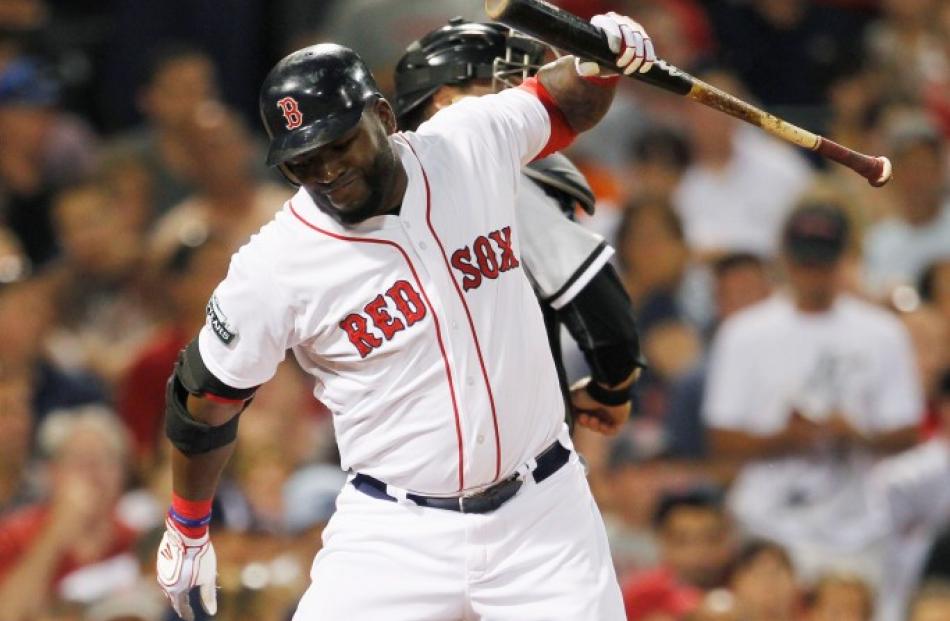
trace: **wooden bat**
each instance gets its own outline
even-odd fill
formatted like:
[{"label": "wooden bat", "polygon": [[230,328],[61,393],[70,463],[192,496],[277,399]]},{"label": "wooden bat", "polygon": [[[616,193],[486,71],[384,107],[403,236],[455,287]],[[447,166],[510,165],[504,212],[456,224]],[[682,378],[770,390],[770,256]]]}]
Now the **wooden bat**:
[{"label": "wooden bat", "polygon": [[[781,139],[816,152],[853,170],[867,179],[872,186],[881,187],[892,177],[892,165],[886,157],[862,154],[821,136],[796,126],[694,77],[659,58],[646,73],[634,72],[631,77],[688,98],[756,126]],[[606,67],[614,67],[616,56],[610,49],[605,35],[601,29],[570,13],[541,0],[485,0],[486,13],[493,19],[576,56],[597,62]]]}]

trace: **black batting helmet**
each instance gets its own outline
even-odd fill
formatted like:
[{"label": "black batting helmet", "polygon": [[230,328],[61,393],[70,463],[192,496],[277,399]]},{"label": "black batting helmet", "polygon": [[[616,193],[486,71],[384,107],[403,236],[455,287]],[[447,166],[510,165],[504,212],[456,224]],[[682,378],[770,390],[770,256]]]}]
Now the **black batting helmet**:
[{"label": "black batting helmet", "polygon": [[474,79],[490,79],[506,82],[516,74],[523,79],[534,73],[543,61],[546,48],[541,42],[515,33],[502,24],[469,22],[460,17],[455,17],[445,26],[433,31],[411,44],[397,64],[395,76],[396,89],[395,110],[402,126],[408,116],[425,103],[443,85],[462,85]]},{"label": "black batting helmet", "polygon": [[335,44],[319,44],[293,52],[275,65],[265,79],[260,92],[259,103],[260,113],[270,140],[267,165],[279,165],[300,154],[333,141],[358,123],[367,102],[381,95],[372,75],[360,57],[351,49]]}]

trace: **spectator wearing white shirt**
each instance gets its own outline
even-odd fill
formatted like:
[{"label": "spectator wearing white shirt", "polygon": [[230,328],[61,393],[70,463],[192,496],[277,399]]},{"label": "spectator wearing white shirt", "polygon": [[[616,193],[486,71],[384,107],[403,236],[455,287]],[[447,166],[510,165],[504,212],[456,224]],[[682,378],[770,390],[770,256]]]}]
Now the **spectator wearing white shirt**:
[{"label": "spectator wearing white shirt", "polygon": [[[693,157],[672,197],[674,207],[682,220],[688,245],[703,256],[714,256],[738,250],[769,257],[775,254],[781,224],[809,185],[813,172],[803,157],[790,147],[739,121],[705,106],[689,106]],[[722,69],[700,71],[699,77],[728,92],[741,94],[744,90],[736,78]]]},{"label": "spectator wearing white shirt", "polygon": [[896,122],[889,136],[890,153],[895,169],[901,172],[895,176],[893,187],[897,213],[872,227],[866,235],[864,251],[865,285],[872,294],[883,296],[889,294],[896,286],[915,283],[927,266],[939,259],[950,258],[950,194],[947,190],[946,167],[943,142],[938,130],[924,118],[908,117]]},{"label": "spectator wearing white shirt", "polygon": [[881,567],[869,562],[871,545],[880,531],[880,512],[868,511],[866,487],[867,471],[877,456],[903,449],[913,444],[923,405],[910,339],[898,319],[883,310],[840,291],[841,267],[848,239],[848,223],[843,211],[830,205],[810,203],[792,213],[782,233],[783,257],[789,288],[731,317],[722,326],[712,344],[709,377],[704,399],[704,416],[710,428],[713,451],[719,456],[738,460],[743,465],[728,500],[741,528],[757,536],[774,539],[788,548],[806,579],[829,569],[862,571],[873,581]]}]

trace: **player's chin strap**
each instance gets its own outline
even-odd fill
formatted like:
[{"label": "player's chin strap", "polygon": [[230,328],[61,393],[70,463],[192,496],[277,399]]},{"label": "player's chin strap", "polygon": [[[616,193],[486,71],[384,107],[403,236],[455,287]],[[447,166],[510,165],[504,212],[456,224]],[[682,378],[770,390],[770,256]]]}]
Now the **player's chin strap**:
[{"label": "player's chin strap", "polygon": [[[174,371],[167,384],[166,399],[165,431],[172,444],[186,455],[202,454],[229,444],[235,440],[240,415],[252,400],[256,387],[239,389],[229,386],[217,379],[206,367],[201,359],[197,337],[180,352]],[[212,426],[195,419],[187,408],[188,394],[220,402],[240,404],[242,409],[224,425]]]},{"label": "player's chin strap", "polygon": [[558,152],[542,159],[533,161],[523,168],[523,173],[540,186],[548,195],[557,200],[562,209],[570,218],[573,214],[577,203],[585,212],[592,215],[595,207],[596,198],[585,177],[569,159]]}]

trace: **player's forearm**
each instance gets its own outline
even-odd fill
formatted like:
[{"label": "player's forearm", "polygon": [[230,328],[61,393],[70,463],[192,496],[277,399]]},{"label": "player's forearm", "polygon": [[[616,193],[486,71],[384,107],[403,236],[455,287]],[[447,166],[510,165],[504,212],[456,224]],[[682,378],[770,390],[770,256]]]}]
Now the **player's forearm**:
[{"label": "player's forearm", "polygon": [[918,441],[918,431],[916,427],[912,426],[908,426],[885,432],[863,437],[863,444],[868,448],[874,451],[884,453],[892,453],[901,451],[911,447]]},{"label": "player's forearm", "polygon": [[576,341],[591,369],[592,378],[605,387],[616,387],[625,383],[632,384],[635,370],[646,365],[641,353],[634,312],[630,300],[613,267],[607,264],[599,271],[575,297],[558,311],[559,318]]},{"label": "player's forearm", "polygon": [[565,56],[541,68],[536,77],[552,97],[574,131],[578,133],[588,130],[601,120],[611,105],[615,92],[615,81],[583,78],[575,70],[575,60],[573,56]]},{"label": "player's forearm", "polygon": [[738,431],[721,429],[714,429],[709,433],[714,457],[742,461],[782,456],[795,450],[797,445],[793,438],[788,433],[784,432],[768,436],[756,435]]},{"label": "player's forearm", "polygon": [[[235,443],[232,442],[208,452],[188,455],[177,449],[173,451],[172,463],[174,492],[180,497],[191,500],[203,500],[213,497],[222,471],[233,452]],[[194,419],[212,426],[217,426],[225,424],[240,412],[243,406],[236,404],[224,404],[216,403],[189,395],[188,404],[188,411]]]},{"label": "player's forearm", "polygon": [[173,489],[176,495],[187,500],[205,500],[213,497],[222,471],[233,452],[235,443],[230,444],[205,453],[189,456],[176,449],[174,450],[172,459],[173,479]]}]

